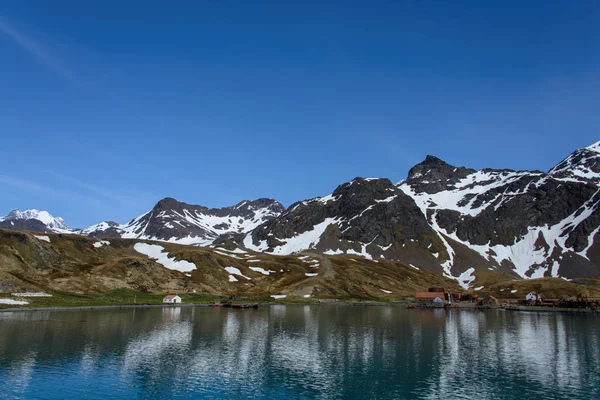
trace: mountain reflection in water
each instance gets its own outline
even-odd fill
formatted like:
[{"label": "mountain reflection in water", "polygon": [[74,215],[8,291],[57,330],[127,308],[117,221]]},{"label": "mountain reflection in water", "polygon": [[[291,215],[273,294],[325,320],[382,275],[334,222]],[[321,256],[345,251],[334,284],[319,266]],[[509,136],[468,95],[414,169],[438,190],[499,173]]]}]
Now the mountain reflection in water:
[{"label": "mountain reflection in water", "polygon": [[597,316],[589,315],[517,313],[500,311],[408,310],[391,306],[361,307],[326,305],[277,305],[254,310],[191,307],[147,309],[0,313],[0,398],[140,398],[163,399],[196,398],[216,399],[239,398],[300,399],[304,398],[347,399],[477,398],[516,399],[532,396],[550,399],[581,399],[600,398],[600,324]]}]

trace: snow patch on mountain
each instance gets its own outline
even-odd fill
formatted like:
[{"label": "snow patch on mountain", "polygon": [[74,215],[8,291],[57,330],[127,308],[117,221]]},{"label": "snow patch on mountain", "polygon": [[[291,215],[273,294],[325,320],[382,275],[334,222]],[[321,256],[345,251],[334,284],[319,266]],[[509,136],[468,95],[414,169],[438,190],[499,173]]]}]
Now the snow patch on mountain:
[{"label": "snow patch on mountain", "polygon": [[548,174],[560,176],[566,176],[579,181],[593,181],[600,184],[600,141],[589,146],[581,148],[574,152],[550,170]]},{"label": "snow patch on mountain", "polygon": [[173,257],[169,257],[168,254],[162,246],[143,243],[135,243],[134,248],[137,252],[145,255],[166,267],[166,268],[182,272],[190,272],[196,269],[196,265],[191,262],[183,260],[178,261]]},{"label": "snow patch on mountain", "polygon": [[[549,259],[556,248],[562,253],[566,250],[570,250],[566,244],[569,230],[588,218],[599,205],[600,200],[595,202],[591,199],[580,208],[559,223],[552,226],[534,227],[529,227],[528,233],[521,237],[515,239],[514,244],[509,246],[499,245],[492,246],[488,245],[475,245],[459,239],[455,233],[449,233],[442,230],[446,235],[454,240],[467,246],[476,251],[485,258],[500,264],[504,261],[508,261],[512,263],[517,274],[524,278],[532,278],[543,277],[549,270],[552,277],[558,277],[558,268],[550,268],[554,265]],[[544,239],[546,246],[535,246],[540,236]],[[532,273],[528,274],[533,266],[535,269]]]},{"label": "snow patch on mountain", "polygon": [[[592,180],[598,181],[600,168],[600,142],[576,151],[560,163],[547,174],[535,171],[489,170],[475,171],[462,168],[463,175],[452,181],[452,175],[444,175],[452,167],[435,158],[436,166],[440,171],[435,176],[440,177],[440,182],[447,180],[446,189],[441,191],[439,186],[429,191],[427,185],[431,184],[430,171],[423,166],[407,180],[398,183],[397,187],[413,198],[430,225],[438,235],[446,248],[449,258],[441,264],[446,276],[458,279],[450,273],[454,265],[455,253],[447,237],[470,248],[486,259],[499,265],[509,262],[519,276],[526,278],[548,276],[559,277],[559,263],[552,258],[555,253],[561,254],[575,250],[566,244],[572,231],[589,218],[599,208],[598,191],[584,204],[561,221],[552,225],[536,226],[528,226],[526,234],[515,237],[514,241],[511,245],[501,244],[492,245],[491,241],[485,245],[471,243],[458,237],[456,231],[450,232],[438,225],[439,212],[447,210],[457,212],[464,218],[475,217],[484,212],[495,212],[516,197],[524,195],[541,187],[555,182],[551,187],[561,186],[560,181],[572,181],[581,182],[580,178],[585,178],[585,184]],[[598,226],[588,237],[586,247],[577,254],[589,260],[587,253],[593,244],[594,237],[600,230]]]},{"label": "snow patch on mountain", "polygon": [[244,275],[242,273],[238,268],[231,266],[229,266],[224,268],[230,275],[231,276],[236,275],[242,277],[246,279],[251,280],[251,278]]},{"label": "snow patch on mountain", "polygon": [[111,228],[118,228],[121,226],[118,224],[105,221],[94,225],[92,225],[86,228],[81,230],[79,233],[85,236],[86,236],[93,232],[103,232]]},{"label": "snow patch on mountain", "polygon": [[470,284],[474,282],[476,278],[475,274],[474,276],[475,269],[472,267],[461,273],[457,278],[457,280],[459,284],[464,290],[468,290],[470,286]]},{"label": "snow patch on mountain", "polygon": [[279,215],[285,208],[279,203],[272,199],[260,199],[253,201],[244,201],[234,206],[216,209],[186,204],[170,198],[162,199],[151,211],[137,217],[127,224],[117,225],[105,222],[83,229],[82,234],[90,236],[102,237],[102,232],[112,230],[111,234],[124,238],[130,238],[161,241],[188,245],[209,246],[221,235],[244,233],[248,232],[267,221]]},{"label": "snow patch on mountain", "polygon": [[[426,192],[416,192],[410,185],[405,182],[397,186],[408,195],[412,197],[422,209],[441,209],[457,211],[465,215],[475,216],[479,214],[488,207],[493,205],[496,209],[513,196],[523,193],[521,190],[511,191],[505,191],[492,200],[483,202],[480,206],[475,206],[479,196],[499,187],[506,186],[518,181],[524,177],[542,177],[543,173],[539,173],[524,171],[478,171],[460,180],[455,184],[453,189],[430,194]],[[471,200],[465,202],[468,197]]]},{"label": "snow patch on mountain", "polygon": [[340,221],[335,218],[326,218],[324,221],[314,226],[313,229],[300,233],[293,237],[289,238],[279,238],[280,241],[285,242],[285,244],[277,246],[269,250],[266,240],[261,241],[258,245],[254,245],[251,233],[247,234],[244,239],[244,246],[251,250],[262,252],[266,252],[279,255],[286,255],[295,253],[309,249],[314,249],[321,239],[322,236],[325,231],[330,225],[338,223]]},{"label": "snow patch on mountain", "polygon": [[274,273],[277,271],[266,270],[260,267],[249,267],[251,270],[268,276],[269,275],[272,273]]}]

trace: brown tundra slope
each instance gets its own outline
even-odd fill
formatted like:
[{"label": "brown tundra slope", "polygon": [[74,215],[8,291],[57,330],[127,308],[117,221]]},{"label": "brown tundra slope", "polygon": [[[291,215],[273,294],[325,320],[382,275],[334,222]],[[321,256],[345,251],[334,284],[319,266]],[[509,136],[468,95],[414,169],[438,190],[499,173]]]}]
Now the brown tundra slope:
[{"label": "brown tundra slope", "polygon": [[[96,239],[64,234],[43,234],[21,231],[0,230],[0,293],[31,289],[77,293],[100,293],[115,289],[124,288],[147,292],[202,293],[221,296],[234,295],[257,297],[267,297],[273,295],[286,295],[288,299],[327,298],[350,298],[395,299],[412,298],[415,292],[434,286],[460,290],[456,281],[444,277],[427,268],[386,260],[371,260],[345,255],[331,256],[310,252],[281,256],[230,250],[223,248],[207,248],[133,239]],[[479,292],[511,297],[511,291],[518,288],[519,293],[539,285],[549,292],[559,287],[559,292],[573,295],[580,293],[594,297],[600,296],[597,281],[569,282],[559,279],[523,280],[481,267],[477,283],[485,287]],[[157,249],[162,258],[158,261],[148,256],[148,248]],[[181,268],[183,272],[169,268]]]}]

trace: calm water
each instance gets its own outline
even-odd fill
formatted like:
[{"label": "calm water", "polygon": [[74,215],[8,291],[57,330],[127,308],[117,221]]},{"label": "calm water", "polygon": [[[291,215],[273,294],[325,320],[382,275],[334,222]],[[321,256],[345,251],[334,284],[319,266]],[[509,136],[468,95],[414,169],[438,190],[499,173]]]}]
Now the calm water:
[{"label": "calm water", "polygon": [[556,399],[600,399],[600,317],[589,315],[514,313],[501,311],[409,310],[392,307],[308,306],[267,306],[258,310],[231,310],[216,308],[193,308],[7,313],[0,313],[0,398],[33,398],[54,399],[65,398],[226,399],[230,398],[277,399],[439,399],[514,399],[533,398]]}]

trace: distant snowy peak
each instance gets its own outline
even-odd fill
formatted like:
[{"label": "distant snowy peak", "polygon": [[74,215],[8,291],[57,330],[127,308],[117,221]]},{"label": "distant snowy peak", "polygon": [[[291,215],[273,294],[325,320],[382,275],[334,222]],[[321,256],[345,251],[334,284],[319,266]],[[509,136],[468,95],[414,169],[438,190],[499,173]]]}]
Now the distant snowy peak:
[{"label": "distant snowy peak", "polygon": [[112,221],[106,221],[90,226],[78,232],[80,234],[86,236],[98,238],[102,238],[119,237],[122,235],[123,231],[120,224]]},{"label": "distant snowy peak", "polygon": [[121,225],[117,223],[112,221],[105,221],[98,224],[96,224],[82,230],[81,233],[84,234],[90,233],[96,231],[105,231],[111,228],[116,228],[120,226]]},{"label": "distant snowy peak", "polygon": [[597,184],[600,183],[600,141],[589,146],[578,149],[550,170],[548,174],[561,178],[571,179],[579,181],[591,181]]},{"label": "distant snowy peak", "polygon": [[63,219],[59,217],[54,217],[46,211],[42,211],[33,209],[22,211],[15,209],[4,217],[0,217],[0,227],[11,229],[24,229],[45,232],[70,233],[71,231],[69,227]]},{"label": "distant snowy peak", "polygon": [[111,237],[138,238],[189,244],[208,245],[221,236],[242,233],[252,230],[257,226],[281,214],[286,209],[280,203],[273,199],[245,200],[231,207],[219,208],[212,208],[184,203],[172,198],[166,198],[159,201],[152,210],[134,219],[127,224],[119,225],[108,221],[88,228],[83,231],[84,235],[102,238]]}]

